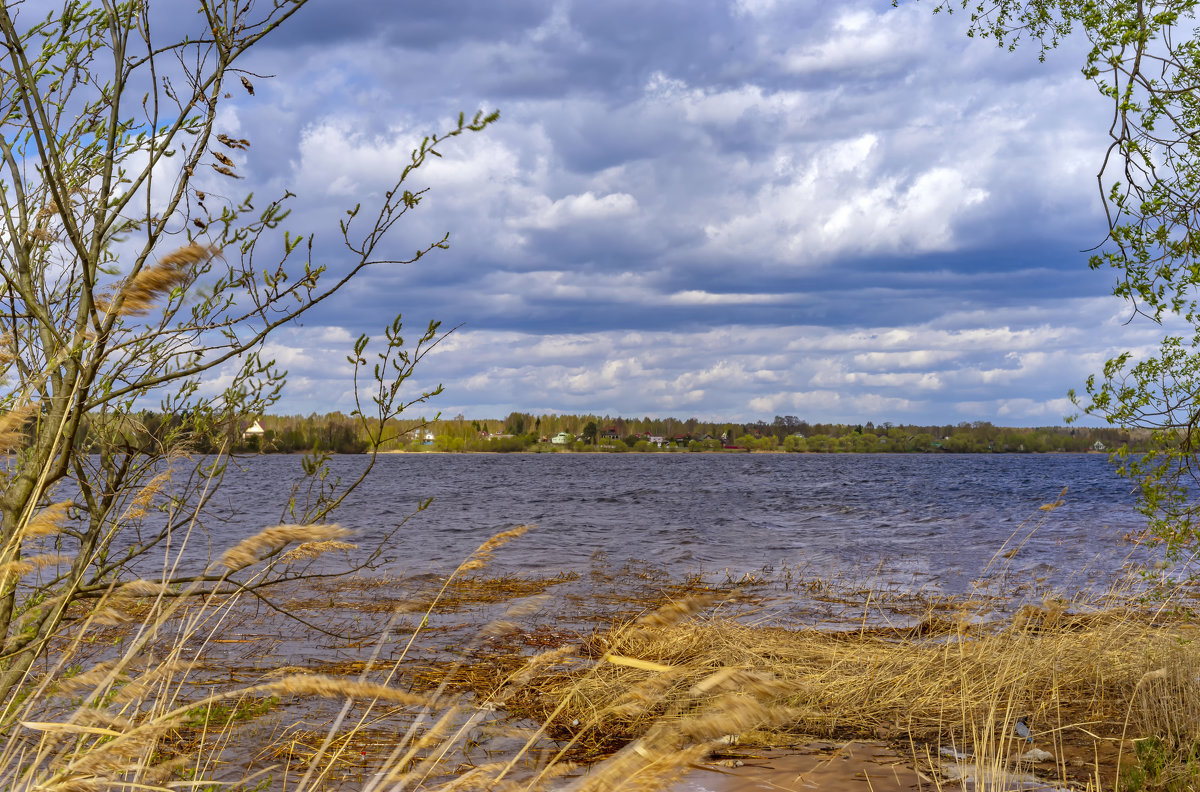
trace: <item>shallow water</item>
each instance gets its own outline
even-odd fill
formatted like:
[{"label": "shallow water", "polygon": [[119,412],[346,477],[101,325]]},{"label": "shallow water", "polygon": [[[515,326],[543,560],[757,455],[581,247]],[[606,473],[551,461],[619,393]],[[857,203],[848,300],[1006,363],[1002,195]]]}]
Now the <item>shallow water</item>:
[{"label": "shallow water", "polygon": [[[548,573],[586,568],[597,552],[616,562],[637,558],[661,566],[673,575],[729,570],[731,575],[796,566],[811,573],[854,575],[885,583],[955,592],[966,591],[1002,550],[1031,534],[1011,560],[1002,558],[1015,585],[1031,581],[1069,589],[1086,589],[1109,584],[1128,562],[1132,546],[1121,537],[1145,524],[1134,510],[1130,483],[1117,477],[1104,455],[924,455],[680,454],[394,454],[381,457],[373,474],[342,508],[336,519],[356,532],[363,547],[408,516],[422,498],[433,497],[432,507],[410,519],[387,554],[386,572],[408,574],[451,568],[494,532],[528,522],[538,528],[496,556],[500,571]],[[229,471],[214,510],[223,520],[208,525],[215,552],[280,519],[289,480],[300,473],[299,456],[261,456],[248,458]],[[362,468],[364,457],[342,456],[330,460],[334,472],[347,478]],[[1049,513],[1037,507],[1054,501],[1066,486],[1065,504]]]}]

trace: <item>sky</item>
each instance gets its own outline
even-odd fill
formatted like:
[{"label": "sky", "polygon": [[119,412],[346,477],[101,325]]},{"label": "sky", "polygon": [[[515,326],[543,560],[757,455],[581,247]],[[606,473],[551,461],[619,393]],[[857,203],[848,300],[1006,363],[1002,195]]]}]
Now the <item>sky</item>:
[{"label": "sky", "polygon": [[1086,251],[1103,239],[1105,228],[1095,177],[1107,143],[1108,106],[1081,73],[1083,43],[1069,40],[1040,63],[1033,47],[1011,52],[965,35],[966,17],[932,13],[931,3],[803,0],[446,0],[425,4],[359,0],[314,0],[239,64],[253,74],[255,96],[236,90],[220,115],[219,130],[253,142],[238,164],[242,191],[295,193],[290,229],[318,235],[315,260],[335,272],[348,261],[336,227],[348,206],[377,204],[424,135],[448,128],[460,111],[500,110],[501,121],[483,132],[450,141],[409,186],[430,188],[419,207],[394,228],[383,252],[397,259],[449,233],[451,246],[411,265],[381,265],[269,343],[265,352],[291,373],[279,413],[348,410],[354,402],[347,353],[360,332],[378,337],[398,312],[415,338],[431,318],[456,329],[420,365],[409,392],[444,384],[445,392],[421,413],[501,418],[513,410],[752,421],[790,414],[811,422],[943,424],[982,420],[1004,425],[1056,425],[1074,411],[1066,396],[1120,350],[1144,351],[1162,335],[1110,294],[1115,274],[1088,270]]}]

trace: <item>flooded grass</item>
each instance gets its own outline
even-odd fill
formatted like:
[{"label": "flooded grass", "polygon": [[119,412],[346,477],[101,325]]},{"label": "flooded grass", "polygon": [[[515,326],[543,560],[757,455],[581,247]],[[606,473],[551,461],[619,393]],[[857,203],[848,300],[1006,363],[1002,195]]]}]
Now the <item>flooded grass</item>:
[{"label": "flooded grass", "polygon": [[[674,579],[644,561],[613,567],[601,559],[586,574],[337,579],[275,594],[273,608],[253,599],[185,604],[159,625],[158,657],[186,657],[162,708],[180,712],[159,735],[158,759],[205,757],[175,771],[176,781],[205,778],[239,789],[358,789],[457,786],[533,788],[592,765],[577,783],[605,790],[632,772],[648,783],[667,783],[715,751],[717,761],[741,766],[763,751],[802,750],[813,759],[813,745],[880,745],[934,789],[966,777],[1032,777],[1073,789],[1173,789],[1200,769],[1200,670],[1189,598],[1178,595],[1167,605],[1119,591],[1100,597],[1023,599],[995,595],[1008,585],[981,586],[962,596],[875,586],[876,577],[823,579],[794,570],[748,575],[715,574]],[[270,688],[272,680],[307,678],[412,693],[428,705],[391,704],[364,694],[315,696]],[[68,648],[76,654],[68,678],[115,659],[132,626],[98,626]],[[40,718],[67,717],[79,700],[60,682]],[[226,615],[212,630],[187,628],[189,621],[214,610]],[[1015,735],[1017,718],[1028,719],[1032,744]]]},{"label": "flooded grass", "polygon": [[504,603],[520,598],[541,594],[563,583],[580,579],[578,573],[561,573],[556,575],[524,577],[512,574],[495,577],[476,576],[452,579],[440,591],[413,589],[413,584],[429,584],[429,578],[418,578],[414,581],[390,577],[352,577],[321,582],[312,587],[322,595],[309,598],[295,597],[286,600],[287,607],[298,611],[311,610],[324,612],[333,609],[366,613],[423,612],[431,608],[440,613],[453,613],[477,606]]}]

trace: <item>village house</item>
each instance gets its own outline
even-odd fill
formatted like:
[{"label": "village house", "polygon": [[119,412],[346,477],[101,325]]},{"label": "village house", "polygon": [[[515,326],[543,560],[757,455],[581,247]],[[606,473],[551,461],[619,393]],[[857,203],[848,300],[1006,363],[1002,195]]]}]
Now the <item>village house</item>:
[{"label": "village house", "polygon": [[242,434],[243,440],[248,440],[252,438],[256,439],[260,439],[264,436],[265,431],[258,420],[255,420]]}]

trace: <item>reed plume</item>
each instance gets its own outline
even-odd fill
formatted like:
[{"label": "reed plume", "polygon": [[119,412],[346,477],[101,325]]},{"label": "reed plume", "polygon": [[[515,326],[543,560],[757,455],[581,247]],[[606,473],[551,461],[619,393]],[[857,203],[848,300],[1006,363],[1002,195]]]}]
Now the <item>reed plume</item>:
[{"label": "reed plume", "polygon": [[636,623],[643,626],[652,627],[663,627],[676,624],[719,602],[721,598],[710,595],[693,595],[679,600],[670,602],[654,611],[639,618]]},{"label": "reed plume", "polygon": [[114,596],[123,598],[150,597],[157,596],[169,590],[167,586],[160,582],[141,579],[137,579],[123,584],[116,589]]},{"label": "reed plume", "polygon": [[219,254],[219,248],[194,242],[169,253],[160,259],[157,264],[144,268],[128,282],[123,292],[123,300],[120,311],[122,315],[133,316],[145,314],[161,296],[186,283],[196,265],[206,261]]},{"label": "reed plume", "polygon": [[323,698],[348,698],[371,699],[408,706],[424,706],[430,703],[427,697],[411,693],[380,684],[314,674],[299,674],[274,682],[268,682],[249,689],[253,691],[260,691],[282,695],[311,696]]},{"label": "reed plume", "polygon": [[73,505],[71,501],[62,501],[50,505],[44,508],[27,522],[21,533],[23,538],[38,537],[58,533],[60,527],[69,507]]},{"label": "reed plume", "polygon": [[157,474],[138,491],[121,517],[121,521],[134,521],[143,518],[154,498],[162,489],[165,483],[170,480],[171,474],[169,470],[164,470]]},{"label": "reed plume", "polygon": [[34,415],[38,408],[38,402],[30,402],[13,407],[0,418],[0,454],[12,453],[22,446],[25,435],[25,423]]},{"label": "reed plume", "polygon": [[71,562],[71,557],[56,553],[42,554],[0,564],[0,580],[7,580],[10,576],[21,577],[37,569]]},{"label": "reed plume", "polygon": [[314,559],[326,553],[341,550],[347,551],[357,549],[358,545],[344,542],[332,541],[316,541],[304,542],[281,556],[280,561],[286,564],[298,561]]},{"label": "reed plume", "polygon": [[91,668],[76,675],[62,679],[59,683],[59,692],[68,695],[82,695],[108,682],[114,678],[121,678],[125,675],[120,671],[120,664],[114,661],[102,661]]},{"label": "reed plume", "polygon": [[521,525],[514,528],[499,532],[491,537],[479,546],[473,554],[459,567],[459,571],[469,571],[483,568],[487,565],[498,548],[521,536],[534,526],[528,525]]},{"label": "reed plume", "polygon": [[264,554],[279,550],[292,542],[305,543],[324,542],[338,540],[348,536],[350,532],[335,524],[317,525],[303,525],[290,524],[271,527],[241,542],[223,555],[218,563],[232,572],[242,569],[258,561]]}]

